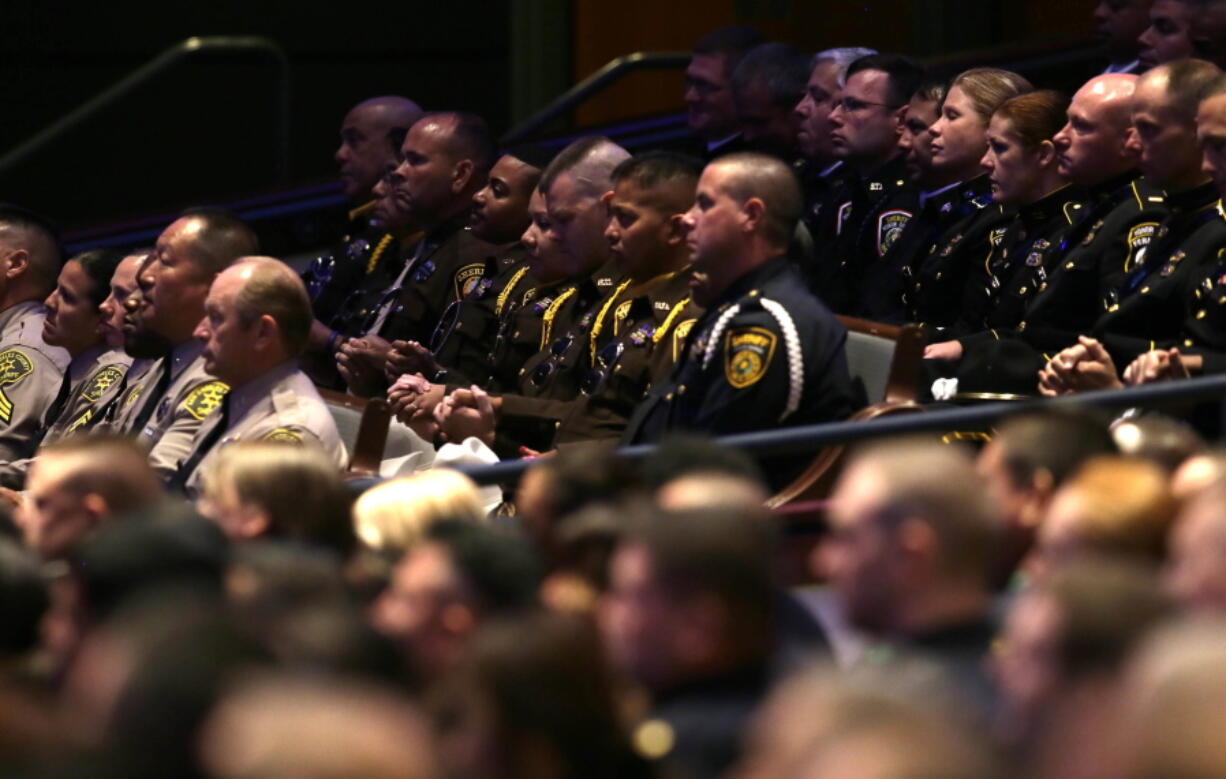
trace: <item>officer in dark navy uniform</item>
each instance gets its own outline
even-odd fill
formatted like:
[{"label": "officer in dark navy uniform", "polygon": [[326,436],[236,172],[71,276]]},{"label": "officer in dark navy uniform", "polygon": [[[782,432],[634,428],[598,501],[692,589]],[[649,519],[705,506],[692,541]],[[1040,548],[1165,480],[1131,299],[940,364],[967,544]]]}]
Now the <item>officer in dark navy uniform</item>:
[{"label": "officer in dark navy uniform", "polygon": [[748,52],[733,72],[731,82],[742,149],[772,154],[791,163],[798,159],[797,135],[800,128],[800,120],[794,110],[804,94],[810,72],[809,57],[788,44],[780,42],[768,42],[758,46]]},{"label": "officer in dark navy uniform", "polygon": [[[694,430],[716,435],[841,419],[852,413],[854,403],[844,350],[846,331],[820,302],[807,292],[784,254],[803,207],[798,184],[788,166],[763,155],[746,154],[727,157],[707,166],[699,183],[695,205],[685,217],[695,274],[693,297],[708,310],[689,332],[683,352],[669,379],[655,385],[629,422],[623,441],[630,443],[656,441],[669,430]],[[793,469],[782,463],[774,476],[784,480]]]},{"label": "officer in dark navy uniform", "polygon": [[818,297],[837,313],[857,314],[865,276],[870,266],[880,261],[899,238],[918,207],[918,192],[908,179],[904,154],[898,146],[908,102],[924,76],[921,66],[899,55],[879,54],[861,58],[848,67],[846,82],[830,115],[834,149],[855,176],[847,178],[828,208],[810,228],[817,248],[811,274]]},{"label": "officer in dark navy uniform", "polygon": [[[1005,100],[1031,90],[1031,84],[1016,73],[993,68],[975,68],[956,75],[940,107],[940,115],[927,131],[930,140],[932,185],[921,198],[921,212],[914,229],[905,232],[893,251],[904,255],[890,259],[901,266],[907,279],[904,295],[907,320],[924,325],[935,331],[952,326],[961,314],[962,298],[971,273],[982,267],[995,245],[1001,241],[1009,215],[992,199],[990,183],[980,164],[987,150],[987,128],[992,114]],[[941,191],[940,182],[960,182],[957,186]]]},{"label": "officer in dark navy uniform", "polygon": [[374,306],[367,308],[358,335],[345,341],[337,355],[337,366],[351,391],[367,396],[385,389],[384,366],[392,340],[428,341],[444,310],[470,286],[478,283],[485,269],[485,258],[495,249],[465,229],[474,194],[484,187],[495,154],[492,136],[484,120],[470,113],[430,113],[415,123],[404,140],[401,164],[392,172],[391,194],[425,234],[416,244],[402,249],[397,275]]},{"label": "officer in dark navy uniform", "polygon": [[697,142],[694,153],[707,159],[741,149],[742,144],[731,83],[733,72],[747,52],[764,42],[762,34],[746,24],[717,29],[705,35],[695,44],[690,62],[685,72],[685,86],[684,99],[687,109],[687,124],[696,137]]}]

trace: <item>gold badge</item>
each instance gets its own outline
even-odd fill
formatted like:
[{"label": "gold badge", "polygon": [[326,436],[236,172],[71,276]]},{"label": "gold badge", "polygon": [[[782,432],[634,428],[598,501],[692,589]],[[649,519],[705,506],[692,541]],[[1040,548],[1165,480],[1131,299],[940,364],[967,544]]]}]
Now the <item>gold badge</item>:
[{"label": "gold badge", "polygon": [[304,443],[304,439],[300,432],[287,428],[278,428],[262,436],[261,440],[282,443],[289,443],[300,444]]},{"label": "gold badge", "polygon": [[481,281],[484,276],[486,267],[484,263],[476,263],[463,266],[457,270],[453,278],[457,299],[465,297],[473,291]]},{"label": "gold badge", "polygon": [[111,365],[103,368],[92,376],[82,393],[82,397],[92,402],[98,402],[107,390],[123,379],[125,372],[122,368]]},{"label": "gold badge", "polygon": [[696,317],[679,322],[674,329],[672,353],[672,361],[675,363],[679,361],[681,352],[688,335],[697,321]]},{"label": "gold badge", "polygon": [[[13,385],[33,372],[33,365],[29,358],[21,351],[14,349],[10,349],[0,353],[0,388]],[[0,391],[0,421],[7,423],[11,421],[14,409],[14,405],[1,388]]]},{"label": "gold badge", "polygon": [[211,381],[196,388],[185,398],[181,407],[197,420],[203,420],[216,409],[218,408],[229,389],[228,385],[220,381]]},{"label": "gold badge", "polygon": [[736,389],[744,389],[754,384],[764,376],[771,362],[777,343],[777,336],[766,328],[752,327],[729,331],[725,343],[725,371],[728,382]]}]

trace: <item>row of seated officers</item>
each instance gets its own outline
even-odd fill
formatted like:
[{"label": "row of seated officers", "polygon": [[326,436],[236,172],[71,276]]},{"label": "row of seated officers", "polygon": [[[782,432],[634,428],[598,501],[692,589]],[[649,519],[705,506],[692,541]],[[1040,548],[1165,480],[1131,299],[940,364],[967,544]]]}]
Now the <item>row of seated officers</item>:
[{"label": "row of seated officers", "polygon": [[[139,436],[167,485],[193,491],[209,453],[225,442],[251,438],[319,444],[343,467],[345,450],[314,384],[390,399],[398,416],[426,445],[477,437],[504,458],[586,442],[650,442],[675,429],[721,434],[845,418],[868,400],[847,376],[844,328],[832,312],[925,325],[932,377],[955,378],[974,391],[1051,394],[1215,371],[1226,348],[1221,309],[1226,299],[1226,223],[1219,202],[1226,180],[1226,77],[1208,61],[1176,60],[1137,75],[1109,74],[1090,79],[1070,100],[1010,72],[979,67],[939,83],[902,55],[869,54],[849,62],[819,56],[805,97],[794,109],[810,149],[825,144],[838,159],[821,170],[759,152],[732,151],[707,163],[671,151],[630,154],[606,138],[581,138],[552,157],[532,147],[498,153],[486,123],[470,113],[421,111],[402,97],[366,100],[347,115],[337,158],[356,209],[354,233],[300,277],[278,260],[259,257],[254,233],[234,217],[211,210],[190,211],[167,228],[152,249],[127,255],[89,251],[61,265],[57,239],[43,218],[13,206],[0,213],[6,263],[0,314],[0,442],[5,448],[1,483],[19,489],[39,444],[88,429]],[[781,482],[796,470],[793,462],[769,471]],[[818,93],[834,66],[837,92]]]}]

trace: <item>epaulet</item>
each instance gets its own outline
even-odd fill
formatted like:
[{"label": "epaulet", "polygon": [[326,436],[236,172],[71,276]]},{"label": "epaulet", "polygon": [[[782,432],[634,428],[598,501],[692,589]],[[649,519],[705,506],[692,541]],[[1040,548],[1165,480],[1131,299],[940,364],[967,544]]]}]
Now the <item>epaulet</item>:
[{"label": "epaulet", "polygon": [[1071,224],[1073,223],[1078,212],[1083,209],[1083,204],[1075,201],[1069,201],[1064,204],[1062,209],[1065,220]]}]

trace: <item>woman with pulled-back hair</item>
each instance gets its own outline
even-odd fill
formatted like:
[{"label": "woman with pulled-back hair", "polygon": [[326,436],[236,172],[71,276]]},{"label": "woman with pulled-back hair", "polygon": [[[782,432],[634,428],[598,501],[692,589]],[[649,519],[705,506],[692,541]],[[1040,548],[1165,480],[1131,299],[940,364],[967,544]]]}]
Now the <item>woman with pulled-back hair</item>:
[{"label": "woman with pulled-back hair", "polygon": [[944,188],[925,195],[921,216],[937,226],[930,239],[919,243],[926,254],[902,259],[909,281],[906,298],[907,318],[939,331],[957,321],[967,278],[991,251],[990,237],[1009,220],[1005,208],[992,200],[989,180],[980,163],[987,151],[987,129],[993,113],[1005,101],[1033,90],[1029,82],[1017,73],[993,68],[974,68],[953,78],[935,123],[930,128],[933,177],[948,182]]}]

